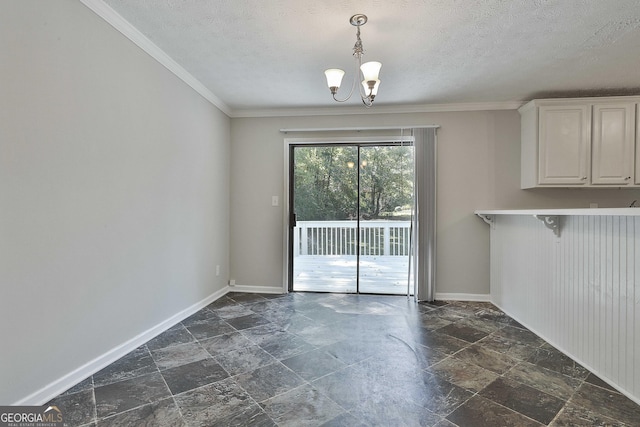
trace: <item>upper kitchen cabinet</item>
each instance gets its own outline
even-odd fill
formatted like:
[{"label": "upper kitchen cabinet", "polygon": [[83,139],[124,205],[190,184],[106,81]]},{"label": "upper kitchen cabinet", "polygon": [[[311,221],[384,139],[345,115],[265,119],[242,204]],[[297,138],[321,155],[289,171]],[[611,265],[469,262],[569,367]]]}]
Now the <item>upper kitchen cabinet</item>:
[{"label": "upper kitchen cabinet", "polygon": [[639,167],[635,148],[636,105],[640,97],[549,99],[531,101],[519,109],[521,116],[521,188],[548,187],[637,187],[638,179],[635,170]]},{"label": "upper kitchen cabinet", "polygon": [[538,175],[540,184],[553,184],[582,185],[586,184],[589,177],[588,167],[590,158],[590,108],[586,105],[577,105],[573,106],[539,106],[539,154]]},{"label": "upper kitchen cabinet", "polygon": [[618,186],[634,184],[635,125],[635,103],[597,103],[593,106],[592,165],[591,183],[595,185],[609,184]]}]

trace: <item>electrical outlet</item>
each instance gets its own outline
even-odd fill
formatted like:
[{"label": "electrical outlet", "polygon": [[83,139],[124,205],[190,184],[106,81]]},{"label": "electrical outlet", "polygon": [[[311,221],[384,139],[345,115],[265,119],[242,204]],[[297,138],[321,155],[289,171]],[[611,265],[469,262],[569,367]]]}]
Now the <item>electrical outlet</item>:
[{"label": "electrical outlet", "polygon": [[275,207],[279,206],[279,197],[277,196],[272,196],[271,206]]},{"label": "electrical outlet", "polygon": [[236,281],[232,279],[232,280],[229,281],[229,286],[234,286],[236,285]]}]

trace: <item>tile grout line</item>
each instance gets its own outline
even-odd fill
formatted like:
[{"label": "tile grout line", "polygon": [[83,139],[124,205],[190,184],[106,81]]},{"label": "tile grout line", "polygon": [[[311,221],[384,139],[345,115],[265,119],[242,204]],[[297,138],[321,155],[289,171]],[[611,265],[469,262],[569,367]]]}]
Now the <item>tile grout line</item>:
[{"label": "tile grout line", "polygon": [[[468,350],[475,346],[479,347],[491,353],[488,354],[495,354],[508,357],[515,363],[499,374],[495,371],[487,370],[499,378],[505,379],[530,388],[536,391],[562,401],[562,405],[551,420],[549,424],[553,424],[564,411],[569,404],[573,402],[580,389],[587,384],[607,393],[619,393],[613,392],[606,388],[588,381],[589,376],[595,374],[588,372],[584,378],[576,377],[564,373],[564,372],[549,368],[533,362],[529,361],[533,355],[525,359],[510,356],[505,352],[501,352],[485,346],[490,338],[499,336],[499,332],[504,330],[508,326],[524,331],[531,332],[527,329],[518,327],[508,323],[503,323],[496,320],[492,320],[499,328],[490,332],[486,330],[480,329],[470,321],[477,320],[483,320],[487,322],[490,321],[479,316],[480,311],[475,311],[472,313],[465,312],[465,308],[473,306],[470,304],[461,304],[459,307],[451,304],[446,304],[433,308],[429,307],[429,313],[436,312],[434,316],[443,315],[449,316],[441,309],[445,308],[456,316],[463,316],[459,319],[448,321],[449,325],[442,326],[433,330],[424,328],[430,333],[438,334],[453,339],[459,340],[461,339],[444,331],[438,332],[442,329],[450,325],[458,325],[471,328],[487,334],[483,337],[471,342],[466,340],[460,340],[466,344],[457,350],[450,353],[437,351],[435,347],[422,344],[422,342],[412,341],[412,345],[423,347],[442,354],[443,358],[434,363],[430,364],[421,370],[421,372],[426,372],[437,377],[462,389],[472,392],[470,396],[462,402],[458,404],[444,416],[436,415],[442,420],[446,420],[446,418],[465,405],[472,399],[477,397],[484,399],[507,410],[511,413],[514,413],[538,423],[539,422],[522,413],[493,400],[485,397],[480,394],[492,381],[477,391],[458,386],[445,378],[438,372],[430,371],[430,369],[448,360],[453,360],[462,361],[455,356],[463,352]],[[294,374],[302,383],[297,386],[273,396],[269,397],[266,401],[284,395],[307,385],[321,396],[336,405],[342,410],[342,414],[351,414],[351,412],[323,392],[322,390],[315,387],[312,381],[316,381],[339,372],[352,368],[365,361],[375,359],[375,356],[369,356],[362,360],[348,364],[330,353],[326,352],[330,356],[344,364],[337,370],[323,375],[312,380],[308,380],[302,377],[295,371],[287,365],[282,362],[284,360],[295,357],[301,356],[307,353],[320,350],[325,347],[328,347],[338,343],[327,344],[319,346],[307,342],[304,337],[295,333],[283,329],[284,334],[289,334],[300,339],[311,346],[311,349],[295,354],[301,347],[293,348],[294,353],[281,360],[263,348],[253,339],[243,333],[246,330],[260,327],[260,325],[251,328],[239,329],[228,323],[226,319],[219,318],[213,309],[209,310],[217,316],[220,321],[226,323],[233,329],[233,333],[238,333],[243,337],[269,355],[273,360],[268,364],[255,369],[259,369],[265,366],[273,365],[277,362],[289,372]],[[178,415],[184,420],[184,415],[180,407],[177,402],[176,397],[211,385],[224,380],[229,379],[241,389],[250,398],[252,402],[260,407],[263,413],[266,413],[261,405],[241,384],[236,381],[236,378],[241,375],[247,374],[254,371],[243,372],[232,376],[218,361],[216,357],[204,347],[203,342],[226,334],[221,334],[214,337],[207,337],[200,340],[181,322],[181,325],[187,332],[200,349],[204,351],[214,362],[218,364],[227,377],[221,380],[215,381],[177,394],[173,394],[162,372],[172,368],[166,368],[164,371],[160,369],[154,356],[146,343],[144,344],[146,353],[150,358],[155,367],[154,371],[115,381],[104,384],[98,387],[103,387],[120,382],[142,377],[146,375],[152,375],[158,372],[162,378],[164,385],[171,395],[174,404],[178,411]],[[540,369],[542,373],[547,372],[557,374],[570,379],[578,380],[578,385],[572,388],[571,395],[567,398],[559,397],[544,390],[540,390],[537,386],[533,386],[522,382],[517,379],[506,376],[512,373],[517,369],[525,369],[528,363],[530,363]],[[88,422],[90,426],[92,422],[98,423],[101,420],[113,417],[133,411],[145,406],[154,404],[163,400],[161,399],[151,402],[143,403],[143,404],[109,416],[98,419],[97,409],[96,388],[93,374],[89,386],[91,391],[90,395],[93,399],[92,412],[93,410],[93,421]],[[273,301],[270,299],[263,298],[259,301],[241,303],[229,297],[227,302],[247,308],[252,312],[268,321],[268,324],[274,325],[278,328],[284,328],[280,323],[271,321],[263,316],[263,314],[252,311],[250,307],[255,304]],[[308,317],[300,311],[293,314],[298,314],[303,317],[317,323],[319,327],[325,329],[330,326],[324,322],[324,314],[320,311],[316,317],[322,318],[323,320],[318,320]],[[611,419],[622,423],[617,416],[613,417],[594,411],[596,415]],[[536,350],[543,349],[546,343],[544,341],[536,347],[525,344],[521,344]],[[297,301],[312,306],[318,302],[310,299]],[[484,370],[487,369],[472,362],[465,362]],[[409,326],[411,332],[411,336],[413,336],[415,329],[413,329],[416,325],[413,324]],[[339,327],[347,326],[339,324],[339,320],[331,324]],[[592,411],[589,408],[572,403],[585,410]],[[328,301],[333,301],[337,302],[339,307],[339,300],[333,299],[325,299]],[[413,314],[422,318],[422,312],[418,312]],[[282,305],[295,303],[291,299],[287,302]],[[358,407],[363,402],[359,402],[353,409]],[[423,320],[419,320],[418,327],[422,324]],[[82,393],[85,390],[81,390],[73,394]],[[522,343],[518,339],[513,342]],[[549,348],[550,353],[555,349]],[[172,347],[169,345],[162,348]],[[268,415],[266,416],[275,423]],[[502,337],[510,341],[507,337]],[[552,365],[556,367],[556,362]],[[430,412],[428,408],[423,408]],[[364,313],[355,313],[357,315]],[[202,360],[208,360],[208,357]],[[571,386],[569,382],[567,386]]]},{"label": "tile grout line", "polygon": [[263,413],[272,421],[273,421],[276,426],[279,424],[268,415],[261,404],[257,401],[255,399],[245,388],[232,377],[227,378],[233,380],[236,385],[245,393],[254,404],[258,406]]}]

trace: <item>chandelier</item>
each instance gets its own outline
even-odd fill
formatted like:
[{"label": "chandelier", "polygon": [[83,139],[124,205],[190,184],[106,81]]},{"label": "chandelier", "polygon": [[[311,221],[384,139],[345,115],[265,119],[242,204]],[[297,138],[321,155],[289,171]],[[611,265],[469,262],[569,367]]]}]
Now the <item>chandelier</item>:
[{"label": "chandelier", "polygon": [[360,35],[360,27],[366,23],[368,19],[366,15],[360,14],[355,14],[350,19],[350,23],[357,28],[356,37],[356,42],[353,48],[353,55],[355,59],[355,74],[353,83],[349,95],[343,99],[338,99],[336,96],[345,72],[340,69],[328,69],[324,71],[327,79],[327,84],[335,101],[340,102],[346,102],[353,94],[359,77],[362,77],[361,85],[359,85],[359,90],[362,101],[366,107],[371,107],[378,90],[380,82],[378,78],[382,63],[373,61],[362,64],[362,56],[364,52]]}]

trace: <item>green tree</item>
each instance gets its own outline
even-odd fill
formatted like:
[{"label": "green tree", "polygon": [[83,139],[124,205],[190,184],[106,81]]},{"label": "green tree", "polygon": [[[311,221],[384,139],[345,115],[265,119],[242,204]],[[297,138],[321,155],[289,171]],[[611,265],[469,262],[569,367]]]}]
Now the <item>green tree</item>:
[{"label": "green tree", "polygon": [[360,176],[360,216],[364,219],[373,219],[392,216],[396,207],[411,205],[413,191],[412,146],[363,146],[360,151],[360,161],[358,165],[358,147],[341,145],[319,147],[299,147],[294,150],[294,183],[295,193],[294,208],[299,220],[336,220],[355,219],[357,215],[357,194],[358,172]]},{"label": "green tree", "polygon": [[361,216],[365,219],[374,219],[391,216],[396,208],[412,204],[413,184],[412,147],[402,146],[371,146],[361,148],[361,180],[360,184],[361,192]]}]

